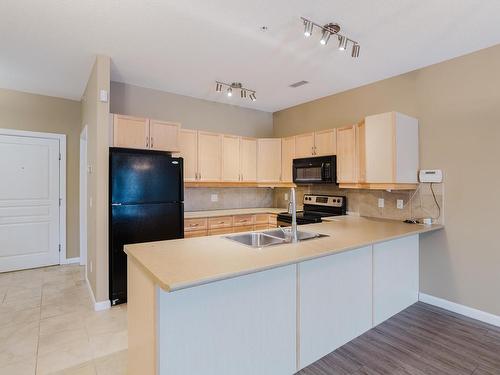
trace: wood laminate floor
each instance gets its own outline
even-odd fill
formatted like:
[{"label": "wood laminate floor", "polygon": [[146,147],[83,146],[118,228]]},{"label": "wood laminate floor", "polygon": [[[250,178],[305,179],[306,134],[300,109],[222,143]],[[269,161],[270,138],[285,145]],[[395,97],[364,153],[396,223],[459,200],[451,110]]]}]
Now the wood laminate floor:
[{"label": "wood laminate floor", "polygon": [[388,374],[403,375],[442,375],[500,375],[500,328],[485,324],[439,308],[419,302],[319,360],[299,372],[298,375],[332,375],[336,374],[371,375],[384,375]]}]

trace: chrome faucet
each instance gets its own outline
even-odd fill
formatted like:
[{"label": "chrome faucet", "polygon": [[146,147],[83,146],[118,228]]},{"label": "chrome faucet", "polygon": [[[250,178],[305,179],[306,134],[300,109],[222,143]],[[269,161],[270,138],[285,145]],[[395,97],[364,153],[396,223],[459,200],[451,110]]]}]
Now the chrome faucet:
[{"label": "chrome faucet", "polygon": [[296,243],[298,242],[297,229],[297,223],[296,202],[296,194],[295,189],[293,186],[290,191],[290,197],[291,199],[289,203],[289,208],[291,205],[292,225],[292,229],[291,227],[292,233],[292,243]]}]

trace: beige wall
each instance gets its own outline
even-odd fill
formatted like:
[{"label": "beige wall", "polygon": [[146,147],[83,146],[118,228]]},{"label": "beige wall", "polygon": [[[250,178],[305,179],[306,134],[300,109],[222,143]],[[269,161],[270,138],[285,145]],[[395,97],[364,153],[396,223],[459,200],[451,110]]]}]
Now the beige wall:
[{"label": "beige wall", "polygon": [[87,176],[87,192],[88,196],[87,217],[87,245],[88,249],[87,260],[87,276],[97,302],[108,300],[108,157],[109,135],[109,103],[99,102],[99,90],[109,90],[110,82],[110,58],[102,56],[98,56],[91,72],[82,100],[82,127],[87,125],[88,129],[87,146],[87,157],[91,172]]},{"label": "beige wall", "polygon": [[81,106],[79,102],[75,101],[19,92],[10,90],[0,89],[0,128],[64,134],[67,136],[67,185],[66,189],[67,197],[67,258],[79,257],[79,150],[80,118]]},{"label": "beige wall", "polygon": [[184,128],[205,130],[223,133],[256,137],[264,137],[271,136],[273,132],[273,119],[271,113],[249,109],[232,105],[223,104],[141,87],[115,82],[111,82],[111,112],[116,113],[139,116],[171,121],[180,122]]},{"label": "beige wall", "polygon": [[498,214],[500,210],[500,176],[497,172],[500,159],[500,65],[500,45],[413,72],[281,111],[274,114],[274,131],[277,136],[289,135],[316,129],[349,125],[368,115],[393,110],[399,111],[418,117],[420,121],[420,146],[421,168],[442,168],[445,175],[445,187],[444,203],[446,210],[446,230],[421,236],[421,273],[420,286],[422,292],[495,314],[500,316],[500,247],[498,239]]}]

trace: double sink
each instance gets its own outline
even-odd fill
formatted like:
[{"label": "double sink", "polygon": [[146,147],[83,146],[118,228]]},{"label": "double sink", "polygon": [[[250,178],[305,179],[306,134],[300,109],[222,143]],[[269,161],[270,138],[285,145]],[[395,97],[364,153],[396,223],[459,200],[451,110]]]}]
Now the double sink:
[{"label": "double sink", "polygon": [[[280,229],[257,232],[246,233],[227,236],[225,238],[253,248],[260,248],[283,244],[290,243],[292,238],[289,228],[284,229]],[[311,232],[297,231],[297,241],[304,241],[322,237],[326,237],[326,235]]]}]

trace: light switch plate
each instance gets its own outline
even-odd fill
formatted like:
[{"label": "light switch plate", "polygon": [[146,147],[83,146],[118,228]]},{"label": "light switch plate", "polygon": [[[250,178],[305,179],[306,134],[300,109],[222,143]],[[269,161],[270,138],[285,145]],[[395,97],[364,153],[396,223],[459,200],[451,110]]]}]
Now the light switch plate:
[{"label": "light switch plate", "polygon": [[378,207],[380,208],[384,208],[385,203],[384,198],[379,198],[378,201]]},{"label": "light switch plate", "polygon": [[100,97],[100,101],[103,102],[108,102],[108,91],[106,90],[100,90],[99,97]]},{"label": "light switch plate", "polygon": [[403,209],[404,207],[404,201],[401,199],[397,199],[396,204],[397,208],[399,209]]},{"label": "light switch plate", "polygon": [[218,200],[218,194],[211,194],[211,202],[217,202]]}]

